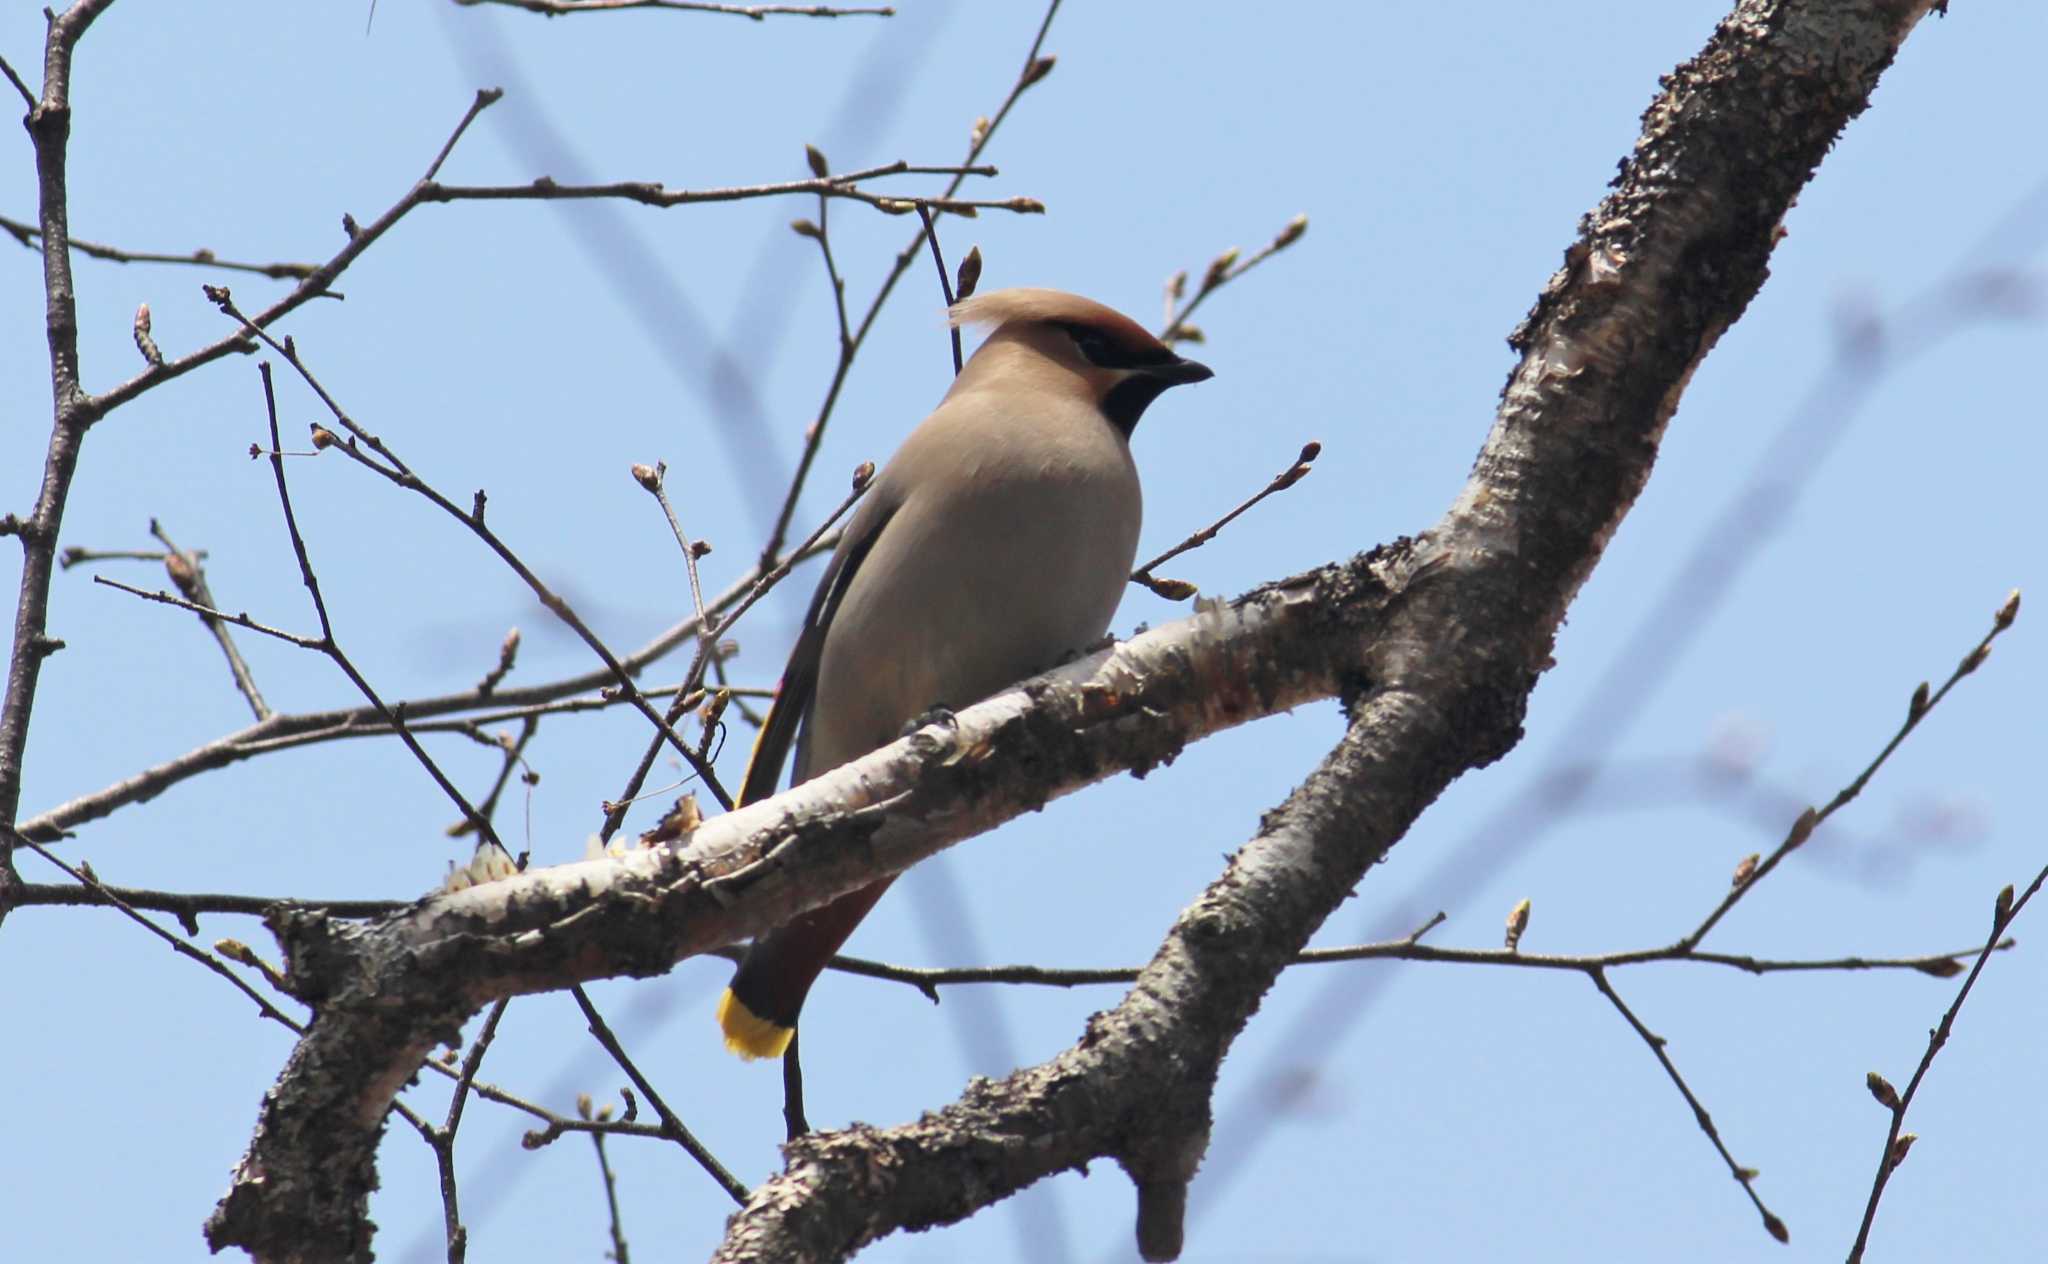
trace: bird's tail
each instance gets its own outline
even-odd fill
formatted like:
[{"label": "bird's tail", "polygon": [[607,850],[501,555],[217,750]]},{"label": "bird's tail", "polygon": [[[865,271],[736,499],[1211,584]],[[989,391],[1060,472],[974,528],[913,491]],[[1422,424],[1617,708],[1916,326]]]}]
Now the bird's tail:
[{"label": "bird's tail", "polygon": [[720,1000],[717,1012],[727,1048],[744,1059],[781,1057],[794,1034],[798,1015],[810,988],[834,954],[892,882],[893,878],[876,882],[804,914],[755,941]]}]

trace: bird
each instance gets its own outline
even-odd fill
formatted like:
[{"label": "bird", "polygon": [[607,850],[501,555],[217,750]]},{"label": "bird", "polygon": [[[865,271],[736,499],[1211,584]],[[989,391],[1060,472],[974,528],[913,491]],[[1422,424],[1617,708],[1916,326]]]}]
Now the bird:
[{"label": "bird", "polygon": [[[1179,354],[1125,315],[1090,299],[1051,289],[1019,287],[974,295],[948,309],[952,327],[985,326],[990,330],[934,411],[914,429],[874,479],[821,577],[741,784],[740,805],[772,796],[793,739],[795,785],[892,742],[918,717],[979,701],[1102,640],[1135,560],[1141,520],[1141,489],[1128,441],[1142,414],[1166,389],[1211,378],[1211,369]],[[809,911],[753,941],[716,1011],[728,1049],[747,1059],[782,1057],[791,1041],[804,1000],[822,969],[894,879],[882,879]]]}]

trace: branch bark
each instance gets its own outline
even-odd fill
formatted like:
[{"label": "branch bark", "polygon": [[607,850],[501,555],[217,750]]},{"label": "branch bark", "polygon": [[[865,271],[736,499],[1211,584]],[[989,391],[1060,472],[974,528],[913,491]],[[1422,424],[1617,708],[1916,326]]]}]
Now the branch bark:
[{"label": "branch bark", "polygon": [[1449,781],[1508,752],[1567,606],[1647,480],[1660,440],[1692,371],[1762,286],[1784,214],[1929,5],[1923,0],[1742,0],[1699,55],[1667,77],[1619,177],[1510,341],[1521,356],[1469,481],[1443,518],[1424,535],[1266,587],[1015,689],[816,781],[619,860],[558,867],[427,901],[370,926],[345,926],[305,909],[273,915],[295,990],[316,1016],[266,1100],[249,1150],[207,1228],[214,1249],[237,1244],[263,1259],[367,1259],[371,1227],[364,1213],[385,1107],[429,1050],[489,1000],[614,974],[646,975],[754,932],[1125,767],[1141,773],[1207,733],[1319,697],[1341,696],[1349,722],[1345,737],[1178,921],[1123,1003],[1093,1019],[1073,1049],[997,1083],[976,1081],[957,1102],[899,1129],[852,1128],[792,1143],[786,1167],[732,1219],[719,1261],[839,1259],[888,1232],[954,1222],[1050,1173],[1113,1157],[1137,1183],[1139,1248],[1152,1260],[1178,1254],[1187,1186],[1207,1146],[1211,1090],[1222,1059],[1279,971]]},{"label": "branch bark", "polygon": [[748,937],[1064,794],[1125,769],[1142,771],[1172,759],[1185,744],[1229,726],[1336,693],[1357,676],[1356,653],[1387,594],[1406,582],[1414,547],[1401,545],[1365,560],[1326,567],[1141,636],[1014,689],[775,798],[714,818],[677,843],[658,839],[622,858],[558,866],[427,900],[369,925],[347,925],[317,910],[276,909],[267,920],[284,949],[291,992],[315,1008],[315,1018],[265,1102],[255,1140],[207,1229],[213,1246],[242,1245],[264,1259],[366,1259],[369,1245],[363,1198],[374,1185],[374,1154],[386,1105],[435,1044],[455,1040],[462,1022],[490,1000],[614,975],[658,975],[680,960]]},{"label": "branch bark", "polygon": [[[6,689],[0,700],[0,897],[20,885],[12,863],[14,825],[20,806],[24,753],[43,660],[63,646],[47,634],[48,606],[58,533],[86,431],[100,414],[80,384],[76,296],[71,269],[66,168],[71,119],[70,92],[72,57],[77,41],[112,0],[81,0],[61,15],[51,15],[46,36],[43,90],[23,121],[33,144],[37,171],[48,350],[53,404],[53,425],[36,504],[26,522],[9,513],[0,524],[0,534],[18,535],[23,549],[22,571]],[[0,920],[9,903],[0,898]]]}]

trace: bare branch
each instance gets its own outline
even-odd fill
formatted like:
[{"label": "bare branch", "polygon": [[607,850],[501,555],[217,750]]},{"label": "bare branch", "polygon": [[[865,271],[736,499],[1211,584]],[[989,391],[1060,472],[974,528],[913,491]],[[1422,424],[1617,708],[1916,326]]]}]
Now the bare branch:
[{"label": "bare branch", "polygon": [[605,1133],[594,1131],[591,1135],[606,1196],[609,1232],[612,1244],[609,1258],[617,1264],[630,1264],[630,1251],[623,1227],[615,1180],[605,1149]]},{"label": "bare branch", "polygon": [[1177,305],[1185,291],[1186,271],[1176,273],[1166,286],[1166,319],[1158,336],[1165,343],[1204,341],[1203,333],[1188,323],[1188,318],[1210,295],[1292,245],[1304,235],[1308,226],[1307,214],[1298,214],[1265,246],[1243,259],[1236,248],[1227,249],[1211,261],[1194,296],[1182,307]]},{"label": "bare branch", "polygon": [[[654,467],[636,466],[634,472],[637,481],[654,496],[670,527],[684,559],[688,584],[698,627],[700,652],[709,649],[723,628],[714,629],[705,608],[697,562],[699,558],[711,552],[708,541],[692,540],[684,531],[666,491],[666,463],[658,462]],[[685,681],[685,689],[693,687],[695,682]]]},{"label": "bare branch", "polygon": [[321,627],[321,638],[309,647],[327,656],[374,708],[438,786],[487,841],[503,847],[489,819],[477,810],[431,757],[397,712],[390,709],[340,646],[291,502],[285,471],[271,368],[267,361],[257,367],[263,388],[271,447],[269,458],[286,530],[301,576]]},{"label": "bare branch", "polygon": [[1870,763],[1821,809],[1808,808],[1793,823],[1781,844],[1759,862],[1744,861],[1728,894],[1680,944],[1689,948],[1698,944],[1749,890],[1771,873],[1783,859],[1807,841],[1820,824],[1858,796],[1878,770],[1963,677],[1974,672],[1987,659],[1993,641],[2014,624],[2020,605],[2020,592],[2014,589],[1994,614],[1992,627],[1959,662],[1939,689],[1930,694],[1928,685],[1923,681],[1912,694],[1902,724]]},{"label": "bare branch", "polygon": [[[504,735],[488,740],[503,753],[500,769],[491,788],[478,806],[479,813],[485,818],[494,820],[499,801],[515,770],[524,765],[524,753],[539,729],[538,717],[530,715],[524,718],[518,736]],[[453,838],[475,833],[474,824],[464,819],[449,828],[448,832]],[[529,787],[539,777],[529,770],[524,778]]]},{"label": "bare branch", "polygon": [[660,1117],[664,1136],[678,1143],[733,1199],[735,1203],[744,1206],[750,1193],[703,1145],[672,1111],[630,1058],[595,1008],[581,986],[573,986],[570,991],[584,1015],[592,1035],[628,1076]]},{"label": "bare branch", "polygon": [[[444,185],[430,181],[419,187],[421,202],[621,200],[664,209],[680,206],[796,195],[813,195],[859,201],[891,215],[909,214],[919,208],[963,214],[989,210],[1026,214],[1044,214],[1044,203],[1028,197],[980,200],[943,196],[932,198],[876,194],[851,182],[859,179],[932,170],[900,163],[844,176],[699,190],[670,189],[655,181],[619,181],[585,185],[563,185],[545,176],[521,185]],[[979,174],[988,169],[953,168],[953,172]]]},{"label": "bare branch", "polygon": [[460,1219],[458,1186],[454,1162],[454,1145],[467,1102],[482,1060],[492,1043],[509,1001],[501,1000],[492,1007],[461,1066],[443,1125],[437,1128],[420,1119],[415,1125],[435,1155],[444,1212],[444,1231],[450,1264],[460,1264],[466,1257],[467,1232]]},{"label": "bare branch", "polygon": [[[415,474],[385,443],[355,422],[304,364],[290,338],[280,342],[252,323],[236,308],[226,288],[207,287],[208,296],[252,335],[282,354],[351,437],[344,443],[316,426],[314,436],[315,448],[330,448],[408,491],[417,493],[470,530],[522,581],[548,611],[568,627],[605,663],[620,694],[656,727],[657,733],[682,755],[721,805],[729,808],[733,804],[710,765],[689,746],[638,689],[630,671],[565,600],[552,590],[485,522],[485,494],[479,489],[467,511]],[[270,455],[282,493],[283,482],[280,444],[273,411],[271,430],[273,451]],[[401,739],[424,761],[425,755],[399,727]],[[497,842],[486,823],[478,822],[486,837]],[[451,795],[454,788],[436,773],[436,778]],[[361,451],[358,441],[389,466]],[[268,365],[264,365],[265,383],[269,383]],[[311,587],[310,571],[301,565]]]},{"label": "bare branch", "polygon": [[[359,225],[351,216],[343,215],[343,227],[348,239],[343,248],[304,279],[294,289],[248,319],[248,323],[264,329],[312,299],[330,294],[332,283],[373,244],[422,202],[421,191],[430,181],[425,177],[368,226]],[[239,331],[176,359],[155,364],[115,388],[88,400],[93,419],[105,415],[147,391],[232,353],[248,352],[254,345]],[[479,92],[433,161],[430,171],[437,170],[452,146],[479,112],[497,98],[489,92]]]},{"label": "bare branch", "polygon": [[199,914],[229,914],[263,916],[278,906],[290,905],[323,909],[337,918],[369,918],[390,916],[407,906],[403,900],[325,900],[218,893],[185,893],[105,885],[25,884],[11,896],[12,906],[104,906],[171,913],[188,935],[199,935]]},{"label": "bare branch", "polygon": [[[1879,971],[1912,971],[1945,978],[1966,968],[1959,961],[1978,949],[1895,957],[1770,958],[1682,949],[1679,945],[1588,955],[1531,954],[1509,949],[1447,948],[1425,945],[1409,939],[1303,951],[1287,962],[1289,968],[1377,960],[1500,966],[1584,973],[1651,963],[1691,963],[1729,968],[1752,974]],[[854,957],[834,956],[827,967],[840,973],[911,985],[936,1003],[941,987],[986,984],[1067,987],[1136,983],[1144,967],[1058,968],[1024,965],[940,968],[908,967]],[[1995,947],[2009,950],[2016,942],[2006,938]]]},{"label": "bare branch", "polygon": [[[174,544],[156,520],[152,519],[149,531],[166,547],[165,570],[185,597],[196,605],[212,607],[217,605],[207,581],[200,553],[181,550]],[[213,636],[227,661],[237,689],[248,703],[256,720],[260,722],[272,713],[262,696],[251,671],[229,634],[225,623],[217,617],[201,614],[201,622]]]},{"label": "bare branch", "polygon": [[8,515],[6,532],[20,538],[24,554],[5,694],[0,699],[0,883],[12,880],[11,833],[20,808],[24,753],[43,660],[63,646],[47,633],[49,595],[56,543],[85,433],[99,413],[80,386],[77,311],[69,248],[67,164],[71,113],[70,84],[75,44],[112,0],[79,0],[61,14],[50,18],[46,38],[43,94],[37,99],[9,66],[8,76],[32,101],[25,123],[32,141],[36,161],[53,422],[37,501],[26,522]]},{"label": "bare branch", "polygon": [[1754,1187],[1755,1171],[1739,1164],[1728,1150],[1704,1105],[1698,1099],[1667,1052],[1667,1041],[1651,1031],[1626,1004],[1608,981],[1604,970],[1595,970],[1588,973],[1595,986],[1644,1042],[1693,1112],[1697,1123],[1758,1211],[1768,1234],[1781,1243],[1789,1241],[1789,1233],[1783,1221],[1762,1202]]},{"label": "bare branch", "polygon": [[[205,247],[182,253],[164,253],[131,250],[72,237],[69,243],[73,250],[93,258],[120,263],[151,263],[201,266],[260,275],[275,279],[303,280],[316,270],[316,265],[298,262],[251,263],[224,259]],[[40,237],[40,228],[0,214],[0,229],[26,247]]]},{"label": "bare branch", "polygon": [[1915,1137],[1902,1131],[1905,1116],[1940,1050],[1946,1045],[1960,1011],[1995,949],[2005,946],[2004,933],[2048,879],[2048,867],[2044,867],[2016,899],[2011,884],[2003,888],[1995,901],[1990,933],[1956,996],[1935,1028],[1929,1031],[1928,1045],[1903,1094],[1896,1093],[1880,1074],[1871,1071],[1867,1081],[1876,1099],[1890,1110],[1891,1120],[1858,1232],[1848,1257],[1848,1264],[1861,1264],[1880,1201],[1891,1176],[1908,1153]]},{"label": "bare branch", "polygon": [[1155,578],[1152,572],[1159,566],[1175,557],[1200,547],[1216,537],[1224,527],[1268,497],[1291,487],[1305,477],[1322,450],[1319,442],[1311,441],[1302,447],[1295,461],[1272,479],[1266,487],[1211,524],[1195,532],[1176,545],[1139,567],[1130,577],[1130,582],[1140,585],[1168,600],[1183,600],[1196,595],[1197,587],[1185,581]]},{"label": "bare branch", "polygon": [[160,590],[150,591],[96,574],[93,578],[95,584],[115,589],[148,601],[170,606],[199,615],[202,619],[237,626],[303,649],[324,652],[325,642],[320,638],[294,633],[256,621],[245,613],[230,613]]},{"label": "bare branch", "polygon": [[[767,571],[719,622],[716,628],[705,633],[700,619],[699,649],[667,714],[668,723],[673,726],[691,703],[691,697],[702,680],[707,664],[719,661],[711,651],[718,639],[788,574],[791,561],[787,560]],[[620,796],[610,806],[598,836],[607,843],[622,825],[628,808],[638,799],[660,749],[659,741],[650,741]],[[874,472],[873,463],[865,463],[855,471],[850,492],[791,558],[803,556],[819,547],[824,537],[869,488]]]},{"label": "bare branch", "polygon": [[56,857],[38,843],[24,840],[22,844],[71,877],[83,888],[90,890],[98,901],[109,904],[165,942],[178,954],[196,962],[229,982],[253,1001],[261,1014],[303,1035],[306,1027],[282,1011],[212,954],[164,930],[127,903],[112,889],[102,885],[88,867],[74,868]]},{"label": "bare branch", "polygon": [[[923,235],[929,244],[944,302],[949,309],[954,305],[955,298],[932,216],[927,206],[919,205],[918,212],[923,228]],[[962,370],[963,364],[962,337],[957,323],[949,323],[949,329],[953,368],[956,377]]]},{"label": "bare branch", "polygon": [[0,70],[21,96],[27,108],[32,111],[38,104],[36,96],[11,64],[4,57],[0,55]]},{"label": "bare branch", "polygon": [[480,696],[489,697],[510,673],[514,668],[522,639],[518,627],[511,628],[501,641],[498,661],[480,680],[474,691]]}]

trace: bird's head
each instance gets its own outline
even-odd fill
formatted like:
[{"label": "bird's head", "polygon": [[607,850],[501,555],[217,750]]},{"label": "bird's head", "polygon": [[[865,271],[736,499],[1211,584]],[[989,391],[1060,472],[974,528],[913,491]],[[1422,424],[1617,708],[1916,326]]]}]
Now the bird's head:
[{"label": "bird's head", "polygon": [[1070,293],[1040,288],[1010,288],[973,296],[954,305],[949,315],[953,326],[989,325],[993,330],[961,375],[963,387],[982,375],[1027,378],[1034,389],[1086,393],[1126,437],[1152,401],[1171,386],[1206,380],[1214,374],[1204,365],[1182,357],[1128,317],[1104,305]]}]

